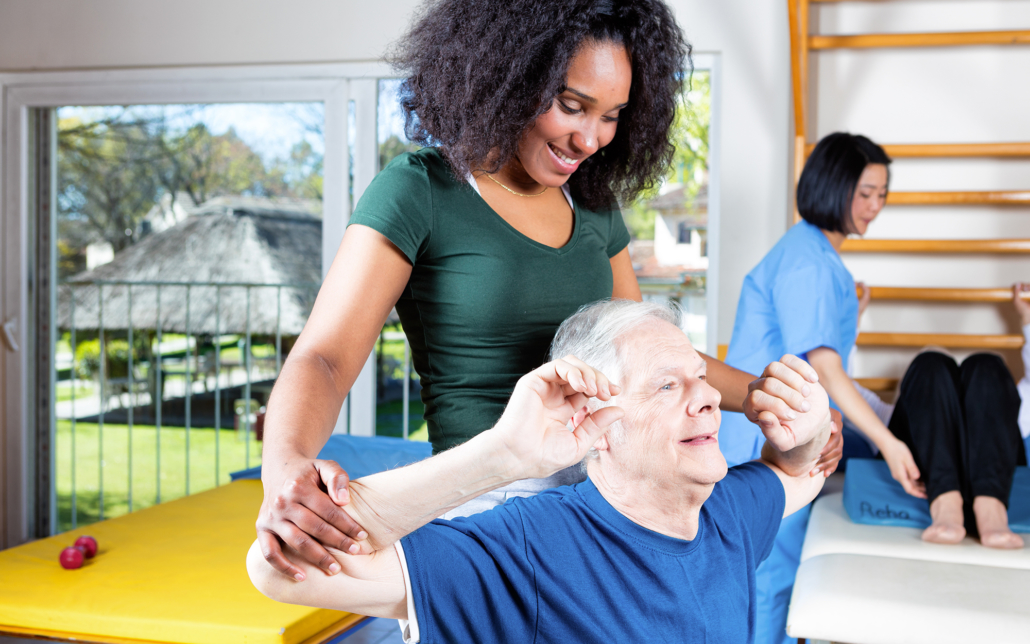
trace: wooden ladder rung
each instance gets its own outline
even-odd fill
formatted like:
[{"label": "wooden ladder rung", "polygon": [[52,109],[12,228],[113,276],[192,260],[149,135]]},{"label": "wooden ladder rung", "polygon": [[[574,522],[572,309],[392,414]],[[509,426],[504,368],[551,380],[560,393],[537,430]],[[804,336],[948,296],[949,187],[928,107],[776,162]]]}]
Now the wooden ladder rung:
[{"label": "wooden ladder rung", "polygon": [[888,205],[1030,205],[1030,191],[955,191],[951,192],[889,192],[887,201]]},{"label": "wooden ladder rung", "polygon": [[841,246],[841,252],[894,253],[950,253],[1011,254],[1030,253],[1030,239],[983,239],[961,240],[918,240],[896,239],[846,239]]},{"label": "wooden ladder rung", "polygon": [[856,341],[858,346],[879,346],[912,347],[937,346],[948,348],[995,349],[1018,349],[1022,347],[1024,340],[1022,335],[991,335],[957,334],[913,333],[860,333]]},{"label": "wooden ladder rung", "polygon": [[[1011,142],[1007,143],[984,143],[912,144],[887,144],[881,145],[891,158],[950,158],[973,157],[1019,157],[1030,156],[1030,142]],[[806,154],[810,155],[815,146],[813,142],[806,145]]]},{"label": "wooden ladder rung", "polygon": [[[929,301],[952,302],[1010,302],[1012,298],[1012,290],[1005,288],[928,288],[906,287],[882,287],[870,286],[871,298],[875,300]],[[1022,299],[1030,300],[1030,292],[1021,293]],[[857,294],[861,297],[860,287]]]},{"label": "wooden ladder rung", "polygon": [[883,392],[892,391],[896,389],[900,379],[892,378],[855,378],[856,381],[865,388],[875,392]]},{"label": "wooden ladder rung", "polygon": [[871,34],[847,35],[812,35],[808,37],[808,48],[813,50],[852,48],[938,47],[943,46],[1030,44],[1030,30],[1014,30],[1008,31],[959,32],[925,33]]}]

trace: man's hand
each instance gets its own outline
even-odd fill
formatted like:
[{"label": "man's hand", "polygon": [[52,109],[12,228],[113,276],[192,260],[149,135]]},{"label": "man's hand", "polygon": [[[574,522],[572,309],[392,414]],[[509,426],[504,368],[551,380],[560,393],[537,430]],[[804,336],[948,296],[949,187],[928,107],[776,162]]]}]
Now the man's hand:
[{"label": "man's hand", "polygon": [[785,452],[811,441],[830,420],[827,394],[818,381],[818,376],[809,364],[797,357],[789,354],[767,366],[761,377],[750,384],[744,408],[746,417],[759,426],[769,442],[779,451]]},{"label": "man's hand", "polygon": [[588,398],[594,397],[606,402],[622,390],[601,374],[572,355],[548,363],[522,377],[518,382],[502,416],[492,431],[512,456],[512,466],[516,478],[543,478],[580,461],[612,423],[622,418],[625,413],[619,407],[609,406],[590,412],[586,411]]},{"label": "man's hand", "polygon": [[340,507],[349,502],[348,477],[345,471],[334,461],[298,458],[280,470],[281,479],[274,481],[264,480],[265,492],[257,523],[257,540],[264,558],[276,570],[299,581],[304,580],[306,576],[302,569],[291,562],[283,553],[282,543],[287,544],[305,560],[332,575],[340,571],[339,563],[323,546],[330,546],[345,552],[356,552],[357,542],[367,537],[365,531]]}]

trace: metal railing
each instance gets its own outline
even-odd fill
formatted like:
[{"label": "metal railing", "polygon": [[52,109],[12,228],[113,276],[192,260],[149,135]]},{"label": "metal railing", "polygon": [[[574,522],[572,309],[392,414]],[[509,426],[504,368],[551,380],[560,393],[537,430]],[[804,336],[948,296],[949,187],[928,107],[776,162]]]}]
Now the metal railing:
[{"label": "metal railing", "polygon": [[[243,462],[248,469],[252,463],[252,437],[257,409],[254,403],[255,376],[275,380],[283,364],[283,338],[299,335],[320,285],[316,283],[240,283],[100,280],[67,282],[60,285],[58,309],[59,334],[68,333],[71,360],[64,363],[69,367],[70,397],[57,419],[70,422],[71,529],[78,526],[77,425],[81,418],[95,417],[98,450],[97,520],[105,519],[104,478],[105,459],[104,428],[112,413],[111,398],[115,393],[127,427],[127,512],[134,511],[133,433],[139,419],[134,414],[139,406],[153,406],[154,462],[154,503],[162,502],[162,426],[182,428],[185,444],[185,495],[191,494],[191,434],[194,427],[194,399],[200,375],[205,396],[213,374],[214,436],[213,488],[221,481],[223,395],[242,388],[243,413],[239,415],[236,400],[232,411],[243,434]],[[77,398],[80,347],[85,332],[98,340],[98,357],[95,370],[97,401],[92,400],[84,411],[84,398]],[[403,333],[383,330],[382,341],[403,340],[402,436],[409,437],[410,350]],[[170,378],[182,377],[182,425],[170,425],[162,414],[166,399],[164,392]],[[111,378],[110,337],[114,332],[128,343],[124,364],[125,378]],[[254,357],[254,334],[270,339],[274,334],[274,372],[270,359]],[[201,366],[201,336],[214,345],[213,365]],[[234,338],[241,354],[237,364],[226,364],[221,355]],[[144,365],[146,369],[146,394],[139,387]],[[165,334],[181,334],[185,340],[166,341]],[[284,289],[288,298],[287,317],[284,321]],[[144,356],[136,357],[138,343]],[[166,370],[165,365],[178,367],[177,371]],[[265,364],[264,373],[256,362]]]}]

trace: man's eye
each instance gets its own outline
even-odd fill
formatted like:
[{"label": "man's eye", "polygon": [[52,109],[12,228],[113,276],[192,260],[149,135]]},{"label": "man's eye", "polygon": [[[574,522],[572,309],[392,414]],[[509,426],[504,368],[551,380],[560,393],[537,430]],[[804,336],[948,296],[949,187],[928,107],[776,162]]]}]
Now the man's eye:
[{"label": "man's eye", "polygon": [[662,390],[670,390],[672,389],[672,385],[673,384],[669,383],[664,385],[659,389]]},{"label": "man's eye", "polygon": [[699,378],[700,380],[705,381],[707,380],[707,376],[706,375],[703,375],[699,376]]}]

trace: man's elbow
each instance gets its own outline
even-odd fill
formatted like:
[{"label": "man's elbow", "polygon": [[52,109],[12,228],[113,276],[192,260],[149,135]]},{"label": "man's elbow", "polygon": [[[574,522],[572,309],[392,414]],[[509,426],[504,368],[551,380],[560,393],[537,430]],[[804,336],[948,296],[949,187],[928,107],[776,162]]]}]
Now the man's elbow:
[{"label": "man's elbow", "polygon": [[274,569],[263,556],[260,545],[256,540],[248,551],[246,564],[249,576],[255,588],[268,598],[281,602],[288,602],[285,596],[286,585],[292,582]]}]

